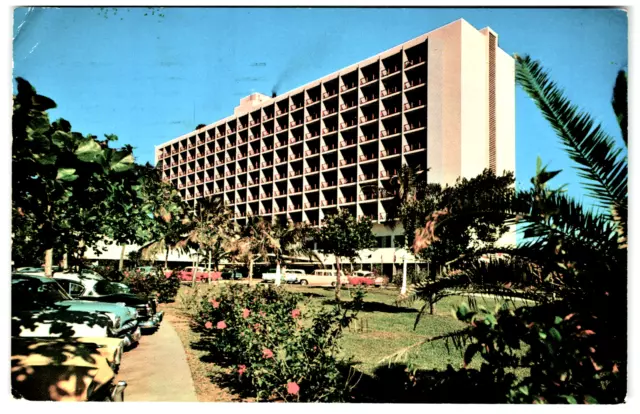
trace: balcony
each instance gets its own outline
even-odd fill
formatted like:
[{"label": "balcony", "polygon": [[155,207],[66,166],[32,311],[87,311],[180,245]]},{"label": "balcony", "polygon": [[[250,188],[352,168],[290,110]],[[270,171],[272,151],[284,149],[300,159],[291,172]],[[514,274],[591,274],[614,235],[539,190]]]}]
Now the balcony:
[{"label": "balcony", "polygon": [[356,144],[356,141],[354,140],[346,141],[342,140],[344,141],[340,141],[339,144],[341,148],[345,148]]},{"label": "balcony", "polygon": [[302,154],[293,154],[289,156],[289,160],[294,161],[292,160],[296,160],[302,158]]},{"label": "balcony", "polygon": [[362,143],[363,143],[375,140],[375,135],[365,136],[364,135],[359,137],[359,142]]},{"label": "balcony", "polygon": [[285,179],[286,177],[286,175],[284,175],[284,176],[280,174],[276,174],[275,173],[274,178],[276,181],[281,179]]},{"label": "balcony", "polygon": [[291,121],[290,124],[291,127],[301,126],[303,122],[302,121],[302,120],[297,121],[295,120],[293,121]]},{"label": "balcony", "polygon": [[405,82],[404,85],[405,90],[408,89],[419,86],[424,84],[424,82],[421,77],[420,78]]},{"label": "balcony", "polygon": [[322,131],[323,134],[329,134],[337,131],[338,130],[334,127],[332,128],[323,128]]},{"label": "balcony", "polygon": [[273,115],[267,115],[263,116],[262,120],[265,121],[269,121],[267,120],[273,119]]},{"label": "balcony", "polygon": [[290,106],[290,108],[291,112],[296,111],[294,110],[300,109],[302,108],[302,104],[295,104],[295,103]]},{"label": "balcony", "polygon": [[262,135],[262,137],[266,137],[272,135],[273,133],[273,131],[264,131]]},{"label": "balcony", "polygon": [[348,178],[341,178],[339,181],[340,185],[345,185],[355,183],[355,181],[352,176]]},{"label": "balcony", "polygon": [[260,135],[255,136],[251,135],[249,137],[249,141],[254,141],[260,139]]},{"label": "balcony", "polygon": [[377,179],[376,178],[374,174],[360,174],[358,177],[359,181],[365,181]]},{"label": "balcony", "polygon": [[299,205],[288,206],[288,211],[293,211],[300,210],[301,206]]},{"label": "balcony", "polygon": [[285,143],[283,144],[282,142],[278,141],[276,141],[274,145],[276,147],[274,148],[279,148],[287,144]]},{"label": "balcony", "polygon": [[316,166],[312,167],[306,167],[304,171],[305,171],[305,174],[310,173],[318,172],[318,167]]},{"label": "balcony", "polygon": [[273,192],[274,196],[277,197],[286,195],[286,192],[282,192],[277,190]]},{"label": "balcony", "polygon": [[193,143],[189,143],[187,146],[187,149],[190,149],[194,147],[195,145]]},{"label": "balcony", "polygon": [[265,152],[270,151],[274,148],[271,146],[263,146],[262,148],[262,152]]},{"label": "balcony", "polygon": [[356,126],[356,120],[351,120],[351,121],[340,123],[340,129],[343,130]]},{"label": "balcony", "polygon": [[323,110],[322,112],[322,116],[328,116],[337,113],[337,110],[334,108],[330,110]]},{"label": "balcony", "polygon": [[421,99],[416,101],[410,102],[405,103],[404,106],[405,110],[411,110],[411,109],[420,107],[424,105]]},{"label": "balcony", "polygon": [[339,203],[342,204],[354,203],[356,201],[354,197],[352,196],[348,197],[340,197],[339,199]]},{"label": "balcony", "polygon": [[322,96],[323,96],[323,99],[326,99],[335,96],[337,94],[336,90],[333,90],[329,92],[324,92]]},{"label": "balcony", "polygon": [[364,77],[360,79],[360,85],[364,85],[372,82],[377,80],[377,77],[375,76],[367,76],[369,77]]},{"label": "balcony", "polygon": [[415,124],[412,123],[406,124],[404,126],[404,131],[410,131],[418,129],[423,127],[422,122],[419,122]]},{"label": "balcony", "polygon": [[421,56],[418,57],[418,58],[410,60],[408,60],[404,63],[405,69],[408,68],[412,67],[424,62],[424,58]]},{"label": "balcony", "polygon": [[312,122],[319,119],[319,115],[314,115],[316,116],[310,115],[309,115],[306,117],[306,121],[308,122]]},{"label": "balcony", "polygon": [[355,88],[357,83],[353,82],[349,84],[342,85],[340,89],[342,91],[340,92],[345,92]]},{"label": "balcony", "polygon": [[289,189],[289,194],[297,194],[302,192],[301,188],[299,187],[297,188],[293,188]]},{"label": "balcony", "polygon": [[318,132],[311,133],[313,132],[308,132],[310,133],[307,133],[305,137],[308,139],[311,139],[316,137],[320,135],[319,134]]},{"label": "balcony", "polygon": [[217,133],[215,137],[216,138],[220,138],[224,137],[224,134]]},{"label": "balcony", "polygon": [[321,147],[322,151],[325,152],[331,151],[336,149],[336,148],[335,144],[331,144],[329,145],[325,145]]},{"label": "balcony", "polygon": [[383,130],[380,132],[380,136],[383,138],[391,136],[400,133],[398,129],[396,128],[392,128],[394,129],[387,130]]},{"label": "balcony", "polygon": [[393,150],[384,150],[380,151],[380,156],[383,157],[391,156],[399,154],[398,153],[398,149],[396,148],[391,149]]},{"label": "balcony", "polygon": [[359,156],[359,161],[362,162],[373,160],[375,159],[375,154],[363,154]]},{"label": "balcony", "polygon": [[263,183],[268,183],[272,181],[272,177],[264,177],[262,178],[261,178],[260,182]]},{"label": "balcony", "polygon": [[377,100],[377,96],[373,95],[364,96],[360,98],[360,103],[363,104]]},{"label": "balcony", "polygon": [[313,186],[311,185],[305,185],[304,190],[307,191],[312,191],[317,190],[317,185],[314,184]]},{"label": "balcony", "polygon": [[421,143],[415,143],[417,144],[405,145],[404,146],[404,150],[405,152],[409,152],[421,150],[425,148],[425,146]]},{"label": "balcony", "polygon": [[371,114],[369,115],[365,115],[360,117],[360,122],[362,123],[366,123],[372,121],[377,120],[377,116],[375,114]]},{"label": "balcony", "polygon": [[321,206],[323,206],[323,207],[336,205],[336,200],[322,200],[321,202]]},{"label": "balcony", "polygon": [[319,98],[316,98],[315,100],[311,98],[309,98],[306,100],[306,104],[308,105],[312,105],[318,102],[319,102]]},{"label": "balcony", "polygon": [[299,141],[299,138],[295,137],[291,137],[293,138],[290,138],[289,143],[291,144],[295,143]]},{"label": "balcony", "polygon": [[240,131],[244,130],[244,129],[248,128],[248,125],[244,124],[245,125],[240,124],[242,125],[239,125],[237,130]]},{"label": "balcony", "polygon": [[349,160],[345,159],[341,159],[340,162],[340,166],[345,166],[355,164],[355,158],[354,160],[353,158]]},{"label": "balcony", "polygon": [[358,196],[358,200],[361,201],[369,201],[376,200],[378,197],[377,193],[371,193],[369,194],[361,194]]},{"label": "balcony", "polygon": [[233,171],[227,171],[225,174],[226,177],[230,177],[234,175],[235,172]]},{"label": "balcony", "polygon": [[310,156],[318,154],[320,152],[316,149],[312,150],[305,150],[305,156]]},{"label": "balcony", "polygon": [[282,109],[284,110],[277,110],[276,112],[276,116],[279,116],[287,114],[287,109]]},{"label": "balcony", "polygon": [[392,115],[400,113],[400,109],[398,107],[394,107],[389,109],[380,111],[380,114],[381,118],[392,116]]},{"label": "balcony", "polygon": [[289,177],[295,177],[300,175],[303,173],[300,171],[292,171],[290,172],[289,173]]},{"label": "balcony", "polygon": [[399,91],[398,87],[391,87],[381,91],[381,96],[384,97],[391,95],[395,93],[399,92]]},{"label": "balcony", "polygon": [[277,132],[281,132],[289,128],[285,125],[284,127],[278,126],[275,128],[276,133]]},{"label": "balcony", "polygon": [[234,129],[229,129],[226,131],[227,135],[229,135],[234,133],[237,131]]},{"label": "balcony", "polygon": [[385,77],[395,73],[399,72],[400,70],[399,66],[395,65],[397,66],[390,67],[381,71],[381,77]]},{"label": "balcony", "polygon": [[336,185],[334,181],[330,181],[332,182],[321,182],[321,188],[326,188],[335,187],[335,185]]},{"label": "balcony", "polygon": [[258,125],[260,124],[260,120],[259,119],[256,121],[252,120],[249,122],[249,126],[253,126]]},{"label": "balcony", "polygon": [[356,103],[354,102],[350,102],[352,103],[344,103],[340,105],[340,109],[341,111],[345,111],[349,109],[355,108],[356,107]]},{"label": "balcony", "polygon": [[318,204],[315,202],[311,202],[313,203],[304,203],[304,208],[307,209],[318,208]]}]

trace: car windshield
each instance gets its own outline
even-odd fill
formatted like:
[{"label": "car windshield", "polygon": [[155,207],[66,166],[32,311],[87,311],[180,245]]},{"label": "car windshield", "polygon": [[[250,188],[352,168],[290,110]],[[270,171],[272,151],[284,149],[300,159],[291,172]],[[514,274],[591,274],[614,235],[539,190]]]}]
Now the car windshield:
[{"label": "car windshield", "polygon": [[130,293],[130,288],[126,285],[121,283],[117,283],[103,280],[96,283],[94,288],[95,292],[99,295],[105,295],[126,293]]},{"label": "car windshield", "polygon": [[17,278],[12,280],[12,304],[16,307],[24,309],[32,309],[50,306],[58,302],[72,299],[60,286],[57,282],[53,281],[49,282],[45,282],[37,279]]}]

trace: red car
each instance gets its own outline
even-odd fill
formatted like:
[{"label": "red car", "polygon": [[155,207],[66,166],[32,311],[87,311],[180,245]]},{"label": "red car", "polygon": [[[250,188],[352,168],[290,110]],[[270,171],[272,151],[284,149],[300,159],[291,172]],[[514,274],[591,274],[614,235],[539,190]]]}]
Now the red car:
[{"label": "red car", "polygon": [[[221,279],[221,272],[214,272],[216,271],[207,272],[207,269],[202,267],[198,267],[196,271],[196,281],[200,282],[210,279],[213,281]],[[193,271],[194,267],[190,266],[179,272],[178,275],[181,281],[185,281],[190,282],[193,280]]]}]

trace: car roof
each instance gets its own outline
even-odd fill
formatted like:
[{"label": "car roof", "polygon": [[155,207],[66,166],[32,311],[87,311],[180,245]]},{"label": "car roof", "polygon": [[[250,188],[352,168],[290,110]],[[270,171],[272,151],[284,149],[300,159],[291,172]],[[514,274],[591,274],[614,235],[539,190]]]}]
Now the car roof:
[{"label": "car roof", "polygon": [[54,279],[43,276],[32,275],[18,274],[14,273],[13,275],[12,273],[12,283],[13,281],[26,280],[38,280],[44,283],[57,283]]}]

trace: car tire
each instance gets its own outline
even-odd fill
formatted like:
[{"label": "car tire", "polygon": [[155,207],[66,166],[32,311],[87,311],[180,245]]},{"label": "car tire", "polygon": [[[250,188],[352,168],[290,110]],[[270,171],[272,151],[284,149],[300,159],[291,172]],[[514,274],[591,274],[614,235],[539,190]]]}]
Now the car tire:
[{"label": "car tire", "polygon": [[331,282],[331,287],[335,287],[336,286],[336,282],[334,281],[335,282]]},{"label": "car tire", "polygon": [[304,279],[300,281],[300,285],[304,286],[308,285],[308,281]]}]

